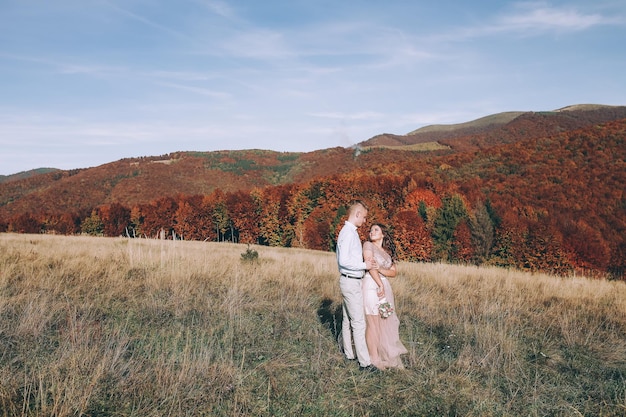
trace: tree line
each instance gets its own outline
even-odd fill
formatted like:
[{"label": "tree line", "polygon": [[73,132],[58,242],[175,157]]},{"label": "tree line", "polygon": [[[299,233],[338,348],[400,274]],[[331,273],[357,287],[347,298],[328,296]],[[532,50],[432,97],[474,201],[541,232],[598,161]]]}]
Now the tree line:
[{"label": "tree line", "polygon": [[[370,208],[369,220],[388,224],[393,232],[400,260],[422,262],[440,261],[492,265],[563,274],[578,270],[594,274],[603,274],[611,271],[610,247],[595,230],[584,223],[570,223],[561,230],[556,230],[557,222],[545,216],[537,216],[533,210],[508,210],[503,201],[494,202],[478,195],[471,199],[456,188],[442,189],[407,175],[374,175],[354,173],[319,179],[302,184],[292,184],[226,193],[218,189],[207,195],[183,195],[162,197],[151,202],[128,207],[118,203],[103,205],[81,213],[21,213],[0,224],[3,231],[23,233],[87,234],[98,236],[119,236],[229,242],[334,251],[337,234],[345,219],[347,206],[352,199],[363,199]],[[366,237],[366,230],[362,230],[362,239]]]},{"label": "tree line", "polygon": [[478,151],[411,158],[394,158],[394,152],[373,149],[361,151],[368,162],[347,173],[319,177],[307,181],[228,192],[216,188],[207,194],[164,196],[147,203],[113,203],[54,213],[22,212],[0,221],[0,231],[27,233],[91,234],[104,236],[157,237],[207,241],[221,241],[333,251],[336,237],[345,217],[346,206],[353,199],[366,200],[370,209],[369,220],[388,224],[393,231],[401,260],[422,262],[439,261],[493,265],[562,274],[580,272],[623,279],[626,262],[626,119],[584,129],[527,139]]}]

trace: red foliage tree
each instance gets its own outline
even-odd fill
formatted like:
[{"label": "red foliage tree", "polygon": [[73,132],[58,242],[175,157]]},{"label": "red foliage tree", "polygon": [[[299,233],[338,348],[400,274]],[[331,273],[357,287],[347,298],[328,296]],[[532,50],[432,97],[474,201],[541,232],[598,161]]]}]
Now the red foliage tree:
[{"label": "red foliage tree", "polygon": [[207,205],[204,197],[200,195],[195,195],[191,196],[181,196],[178,202],[178,207],[175,214],[175,222],[174,231],[185,240],[213,240],[215,237],[215,232],[211,220],[211,207]]},{"label": "red foliage tree", "polygon": [[454,230],[452,242],[452,259],[468,263],[474,256],[475,251],[473,246],[471,230],[468,223],[467,219],[463,219]]},{"label": "red foliage tree", "polygon": [[260,210],[255,200],[250,193],[242,191],[227,194],[226,201],[230,217],[237,234],[239,238],[237,242],[249,244],[257,242],[259,237],[260,229],[259,231]]},{"label": "red foliage tree", "polygon": [[121,236],[127,234],[129,225],[130,225],[131,213],[130,209],[118,203],[112,203],[112,204],[100,207],[98,213],[103,225],[103,232],[105,236]]},{"label": "red foliage tree", "polygon": [[331,235],[331,230],[330,226],[334,213],[330,211],[325,207],[318,207],[307,217],[303,224],[304,236],[304,247],[309,249],[331,251],[332,242],[335,241]]},{"label": "red foliage tree", "polygon": [[178,205],[176,200],[172,197],[163,197],[149,204],[144,205],[140,205],[141,216],[142,222],[139,228],[141,233],[149,237],[159,237],[162,232],[167,236],[170,235],[175,225],[175,216]]},{"label": "red foliage tree", "polygon": [[16,233],[41,233],[42,229],[42,222],[36,217],[30,213],[23,213],[12,217],[9,219],[8,226],[8,231]]},{"label": "red foliage tree", "polygon": [[591,271],[606,272],[610,261],[610,247],[598,230],[591,227],[583,220],[569,221],[561,227],[563,234],[563,248],[574,268],[587,273]]},{"label": "red foliage tree", "polygon": [[44,223],[44,229],[48,232],[57,233],[65,235],[68,235],[80,233],[81,217],[78,213],[68,213],[49,215]]},{"label": "red foliage tree", "polygon": [[411,261],[422,261],[429,262],[432,258],[433,242],[423,220],[415,210],[402,210],[396,214],[391,223],[393,227],[397,253],[399,259]]},{"label": "red foliage tree", "polygon": [[417,188],[412,191],[406,196],[404,206],[405,209],[409,209],[417,211],[420,205],[420,202],[424,202],[428,207],[440,208],[442,204],[441,198],[432,191],[428,189],[421,188]]},{"label": "red foliage tree", "polygon": [[516,238],[512,242],[512,254],[518,268],[534,271],[542,271],[559,274],[564,274],[570,272],[572,267],[561,245],[561,239],[555,228],[544,219],[538,220],[529,220],[525,229],[517,228]]}]

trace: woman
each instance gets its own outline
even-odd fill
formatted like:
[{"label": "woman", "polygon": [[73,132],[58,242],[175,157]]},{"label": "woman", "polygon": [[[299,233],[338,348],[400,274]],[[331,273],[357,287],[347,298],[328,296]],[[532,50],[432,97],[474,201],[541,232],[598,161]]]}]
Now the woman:
[{"label": "woman", "polygon": [[363,245],[363,255],[365,260],[377,260],[378,268],[367,271],[363,279],[363,291],[366,320],[366,340],[372,364],[379,369],[395,368],[404,369],[400,355],[406,354],[407,350],[399,339],[399,320],[394,312],[385,318],[381,316],[380,305],[385,302],[395,309],[394,297],[391,286],[387,278],[396,277],[396,260],[395,245],[384,225],[376,223],[371,226],[369,238]]}]

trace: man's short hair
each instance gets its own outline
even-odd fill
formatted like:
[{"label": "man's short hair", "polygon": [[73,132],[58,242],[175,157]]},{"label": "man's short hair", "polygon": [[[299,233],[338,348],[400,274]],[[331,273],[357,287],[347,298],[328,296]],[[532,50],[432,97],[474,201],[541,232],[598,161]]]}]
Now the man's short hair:
[{"label": "man's short hair", "polygon": [[350,215],[360,207],[364,209],[364,210],[368,210],[368,208],[365,203],[361,200],[354,200],[350,203],[348,211],[348,215]]}]

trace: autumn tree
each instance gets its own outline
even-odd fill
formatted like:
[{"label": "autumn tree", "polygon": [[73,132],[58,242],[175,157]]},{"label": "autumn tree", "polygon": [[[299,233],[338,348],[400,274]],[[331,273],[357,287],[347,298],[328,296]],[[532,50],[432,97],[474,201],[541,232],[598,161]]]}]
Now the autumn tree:
[{"label": "autumn tree", "polygon": [[571,271],[572,267],[561,245],[561,238],[547,218],[540,218],[537,220],[532,220],[528,221],[526,229],[521,233],[521,239],[514,243],[513,248],[513,252],[518,268],[534,271],[544,271],[558,274],[562,274]]},{"label": "autumn tree", "polygon": [[210,209],[204,204],[205,200],[203,196],[199,195],[181,196],[178,202],[178,207],[175,213],[175,222],[174,231],[185,240],[207,240],[211,239],[215,236],[212,225]]},{"label": "autumn tree", "polygon": [[80,233],[80,226],[82,219],[81,214],[74,212],[65,212],[63,213],[47,214],[43,220],[42,225],[42,230],[47,233],[57,233],[65,235],[70,235]]},{"label": "autumn tree", "polygon": [[427,262],[432,260],[433,242],[424,221],[415,210],[404,210],[397,213],[392,221],[396,247],[397,252],[399,259],[409,261],[418,261]]},{"label": "autumn tree", "polygon": [[320,206],[314,210],[306,219],[303,224],[304,243],[304,247],[309,249],[330,251],[332,249],[333,243],[333,238],[330,227],[332,220],[335,216],[326,206]]},{"label": "autumn tree", "polygon": [[454,230],[450,253],[450,259],[456,261],[467,263],[473,258],[475,253],[472,241],[471,231],[468,222],[468,217],[461,219]]},{"label": "autumn tree", "polygon": [[335,211],[335,215],[330,225],[329,232],[331,240],[330,244],[331,248],[331,251],[335,252],[337,245],[337,239],[341,229],[345,223],[347,219],[347,213],[348,209],[346,205],[342,205]]},{"label": "autumn tree", "polygon": [[598,230],[591,227],[582,219],[565,221],[560,228],[563,232],[563,249],[570,254],[569,258],[572,264],[578,269],[585,272],[592,271],[602,272],[607,270],[610,260],[610,250],[609,246]]},{"label": "autumn tree", "polygon": [[256,201],[250,193],[241,191],[227,194],[226,199],[227,206],[235,232],[238,237],[237,241],[240,243],[257,243],[259,235],[259,227],[260,209]]},{"label": "autumn tree", "polygon": [[259,227],[259,243],[271,246],[289,246],[293,237],[288,207],[290,196],[291,186],[278,186],[276,187],[268,187],[261,190],[257,190],[253,192],[260,210]]},{"label": "autumn tree", "polygon": [[232,235],[232,224],[226,202],[226,196],[220,189],[216,189],[205,199],[203,204],[207,207],[207,209],[210,214],[215,232],[217,241],[222,241],[233,240]]},{"label": "autumn tree", "polygon": [[305,236],[305,228],[304,224],[306,220],[312,212],[317,206],[319,200],[323,197],[325,192],[323,184],[317,180],[309,183],[301,185],[294,190],[289,207],[289,216],[292,218],[293,238],[291,247],[307,247]]},{"label": "autumn tree", "polygon": [[162,197],[148,204],[141,206],[142,218],[142,223],[140,226],[140,232],[150,237],[157,237],[162,231],[166,236],[170,235],[175,225],[175,216],[178,205],[176,200],[172,197]]},{"label": "autumn tree", "polygon": [[416,188],[409,193],[408,193],[405,199],[404,207],[407,209],[412,209],[417,210],[421,204],[431,207],[440,208],[442,204],[441,199],[432,190],[424,188]]},{"label": "autumn tree", "polygon": [[30,213],[22,213],[13,217],[9,220],[7,228],[9,232],[18,233],[27,233],[36,234],[41,233],[42,229],[42,224],[35,216]]},{"label": "autumn tree", "polygon": [[100,207],[98,211],[103,227],[103,232],[105,236],[120,236],[125,234],[128,232],[128,228],[130,224],[130,209],[118,203],[112,203],[112,204]]}]

